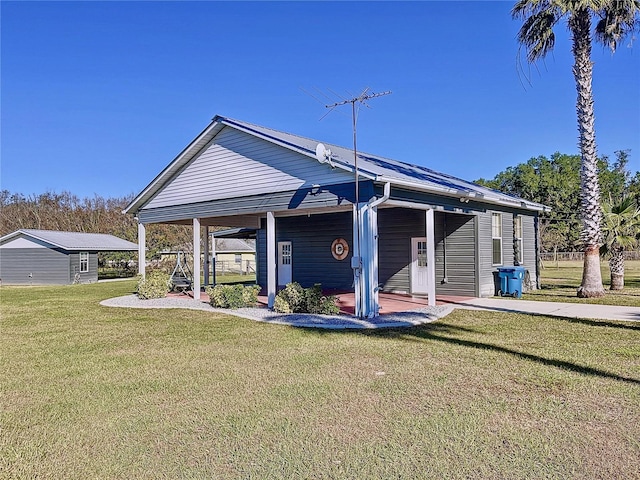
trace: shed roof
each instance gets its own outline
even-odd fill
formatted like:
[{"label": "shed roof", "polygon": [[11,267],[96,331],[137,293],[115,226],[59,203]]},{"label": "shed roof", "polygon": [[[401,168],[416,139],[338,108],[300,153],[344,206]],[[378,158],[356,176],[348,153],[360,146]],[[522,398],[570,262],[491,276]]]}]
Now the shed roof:
[{"label": "shed roof", "polygon": [[31,229],[21,229],[4,236],[0,238],[0,246],[14,238],[21,236],[26,237],[49,244],[54,247],[56,247],[71,251],[134,251],[138,249],[138,245],[109,234],[74,232],[43,230]]},{"label": "shed roof", "polygon": [[255,239],[257,230],[256,228],[251,228],[244,227],[240,228],[235,228],[215,231],[210,234],[216,238],[228,238],[251,239]]},{"label": "shed roof", "polygon": [[[550,210],[546,206],[484,187],[468,181],[421,166],[358,151],[358,172],[360,177],[429,193],[473,199],[493,204],[536,211]],[[320,141],[217,115],[207,127],[131,202],[125,210],[126,213],[134,213],[141,208],[212,140],[224,127],[228,126],[297,152],[316,161],[316,148]],[[334,167],[353,172],[355,165],[353,150],[336,145],[324,143],[331,152],[330,162]]]},{"label": "shed roof", "polygon": [[234,238],[215,238],[216,246],[216,253],[255,253],[255,240],[246,240]]}]

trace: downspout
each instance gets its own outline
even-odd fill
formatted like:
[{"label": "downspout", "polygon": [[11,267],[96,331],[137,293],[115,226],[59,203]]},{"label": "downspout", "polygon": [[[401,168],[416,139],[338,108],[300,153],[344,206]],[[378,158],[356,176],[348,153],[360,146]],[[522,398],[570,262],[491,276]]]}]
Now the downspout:
[{"label": "downspout", "polygon": [[383,196],[369,203],[369,207],[372,208],[376,207],[382,203],[387,201],[389,199],[390,195],[390,182],[386,182],[384,186],[383,195]]},{"label": "downspout", "polygon": [[[368,300],[365,304],[367,305],[366,311],[367,317],[377,317],[379,313],[379,301],[378,262],[378,234],[377,215],[375,215],[375,237],[367,239],[372,243],[371,248],[367,249],[370,253],[369,258],[367,260],[367,267],[371,269],[366,276],[369,280],[369,284],[365,286],[367,292],[365,296]],[[369,212],[373,212],[376,207],[389,199],[390,195],[390,182],[384,183],[383,196],[373,201],[368,202],[367,207]],[[373,294],[373,298],[369,297]]]}]

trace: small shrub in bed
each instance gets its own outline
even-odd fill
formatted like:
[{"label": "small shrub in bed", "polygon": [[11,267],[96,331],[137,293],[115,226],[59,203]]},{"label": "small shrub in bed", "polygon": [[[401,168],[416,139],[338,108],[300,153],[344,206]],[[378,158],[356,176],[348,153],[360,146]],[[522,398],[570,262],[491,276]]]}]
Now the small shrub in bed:
[{"label": "small shrub in bed", "polygon": [[210,303],[213,307],[235,309],[243,307],[254,307],[257,303],[257,296],[261,288],[256,285],[249,286],[237,285],[216,285],[213,287],[207,287],[205,290],[210,299]]},{"label": "small shrub in bed", "polygon": [[330,315],[340,313],[334,296],[323,296],[320,284],[315,284],[313,287],[304,289],[295,281],[286,285],[284,289],[277,294],[274,304],[274,311],[281,313],[306,313]]},{"label": "small shrub in bed", "polygon": [[138,282],[136,293],[140,299],[151,299],[164,298],[171,288],[170,275],[160,270],[155,270],[150,272],[143,278],[141,277]]},{"label": "small shrub in bed", "polygon": [[245,307],[256,307],[258,299],[258,295],[261,289],[261,287],[257,285],[250,286],[245,286],[242,292],[243,303]]},{"label": "small shrub in bed", "polygon": [[305,291],[298,282],[290,282],[277,295],[274,304],[274,308],[277,312],[284,313],[300,313],[306,311],[306,304]]}]

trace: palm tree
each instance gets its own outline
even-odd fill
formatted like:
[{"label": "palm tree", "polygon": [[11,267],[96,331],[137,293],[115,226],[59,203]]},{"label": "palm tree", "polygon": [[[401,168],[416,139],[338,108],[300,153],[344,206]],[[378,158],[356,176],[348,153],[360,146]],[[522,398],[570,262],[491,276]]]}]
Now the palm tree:
[{"label": "palm tree", "polygon": [[636,206],[633,197],[624,197],[617,202],[610,199],[603,203],[603,244],[600,249],[600,254],[609,256],[609,263],[611,275],[611,290],[622,290],[624,286],[624,251],[637,246],[640,235],[640,207]]},{"label": "palm tree", "polygon": [[640,0],[519,0],[512,9],[512,17],[524,21],[517,38],[520,44],[525,48],[527,61],[533,64],[554,49],[555,41],[554,27],[565,18],[571,34],[574,61],[573,70],[577,92],[577,114],[581,160],[581,209],[582,229],[581,236],[584,252],[584,263],[582,281],[577,293],[578,297],[596,297],[604,295],[600,266],[599,247],[601,232],[600,228],[602,216],[598,178],[593,106],[591,49],[592,41],[591,23],[592,17],[596,19],[595,38],[614,52],[621,40],[637,28],[640,9]]}]

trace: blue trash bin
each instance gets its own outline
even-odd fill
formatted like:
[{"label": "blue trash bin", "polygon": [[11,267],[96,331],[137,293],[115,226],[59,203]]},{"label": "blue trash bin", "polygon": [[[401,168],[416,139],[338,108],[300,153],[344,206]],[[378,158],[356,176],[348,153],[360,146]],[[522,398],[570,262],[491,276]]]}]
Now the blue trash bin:
[{"label": "blue trash bin", "polygon": [[500,287],[499,294],[502,296],[511,296],[521,298],[524,278],[526,269],[520,266],[515,266],[513,267],[502,267],[498,268],[498,276],[500,280]]}]

